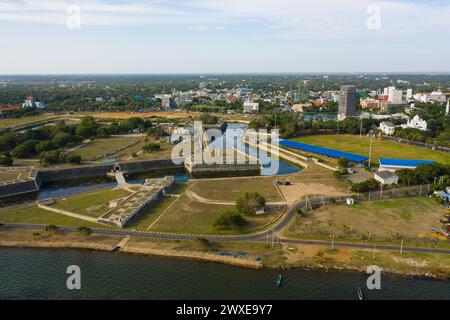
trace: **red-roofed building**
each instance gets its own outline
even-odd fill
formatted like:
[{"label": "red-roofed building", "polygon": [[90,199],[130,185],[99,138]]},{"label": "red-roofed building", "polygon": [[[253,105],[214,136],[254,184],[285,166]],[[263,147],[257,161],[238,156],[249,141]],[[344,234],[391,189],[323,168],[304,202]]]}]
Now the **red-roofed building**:
[{"label": "red-roofed building", "polygon": [[20,108],[16,106],[10,106],[6,107],[0,108],[0,112],[6,111],[10,111],[17,110]]}]

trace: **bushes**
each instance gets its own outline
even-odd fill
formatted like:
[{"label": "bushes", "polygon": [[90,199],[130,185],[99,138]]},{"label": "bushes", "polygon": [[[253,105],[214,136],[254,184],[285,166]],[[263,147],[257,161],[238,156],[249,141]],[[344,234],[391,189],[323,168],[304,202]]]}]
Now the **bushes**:
[{"label": "bushes", "polygon": [[216,221],[214,222],[214,226],[216,229],[225,230],[237,230],[246,225],[247,221],[243,218],[241,214],[234,212],[225,212],[225,213],[218,217]]},{"label": "bushes", "polygon": [[0,166],[7,167],[12,166],[14,161],[12,157],[8,155],[5,155],[0,157]]},{"label": "bushes", "polygon": [[365,192],[377,190],[380,188],[380,183],[374,179],[369,179],[367,180],[359,183],[355,183],[351,184],[351,190],[355,192]]},{"label": "bushes", "polygon": [[42,166],[47,166],[51,164],[61,163],[65,161],[65,156],[63,152],[59,150],[52,150],[54,151],[50,151],[42,152],[39,156],[39,160]]},{"label": "bushes", "polygon": [[143,150],[146,152],[151,152],[158,151],[162,148],[161,147],[159,144],[155,143],[150,143],[148,144],[143,146]]},{"label": "bushes", "polygon": [[12,150],[12,154],[14,158],[26,158],[36,154],[36,150],[35,147],[36,141],[32,140],[28,140],[19,145]]},{"label": "bushes", "polygon": [[71,155],[67,157],[66,161],[71,164],[80,164],[82,159],[83,158],[79,155]]},{"label": "bushes", "polygon": [[46,225],[45,231],[51,234],[55,233],[57,231],[58,227],[54,225],[48,225],[47,227]]},{"label": "bushes", "polygon": [[338,159],[338,165],[342,168],[348,168],[349,164],[349,160],[343,157],[342,157]]},{"label": "bushes", "polygon": [[78,233],[84,236],[89,236],[92,234],[93,230],[87,227],[79,227],[78,229]]},{"label": "bushes", "polygon": [[266,202],[264,198],[257,193],[256,192],[254,193],[246,193],[242,196],[239,197],[236,202],[236,208],[239,213],[249,215],[256,214],[256,211],[259,210],[265,206]]},{"label": "bushes", "polygon": [[435,179],[439,179],[439,177],[446,176],[450,175],[450,165],[444,165],[437,163],[432,164],[424,164],[420,165],[414,170],[402,169],[404,170],[399,170],[395,173],[399,176],[399,180],[402,184],[406,184],[415,185],[425,183],[434,183]]}]

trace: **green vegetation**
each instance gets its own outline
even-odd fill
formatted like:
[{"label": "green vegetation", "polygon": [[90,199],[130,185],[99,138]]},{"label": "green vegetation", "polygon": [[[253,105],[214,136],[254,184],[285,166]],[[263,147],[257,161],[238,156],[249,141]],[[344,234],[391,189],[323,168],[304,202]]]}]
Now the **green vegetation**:
[{"label": "green vegetation", "polygon": [[[372,157],[372,165],[377,164],[379,158],[395,158],[433,160],[445,164],[450,163],[450,154],[419,147],[402,144],[395,142],[389,141],[373,140]],[[365,136],[361,137],[357,135],[349,135],[343,134],[341,135],[321,135],[303,136],[292,139],[292,140],[314,145],[367,156],[369,156],[370,138]]]},{"label": "green vegetation", "polygon": [[372,178],[361,182],[359,183],[351,183],[351,190],[355,192],[365,193],[366,192],[372,191],[379,190],[381,183],[376,180]]},{"label": "green vegetation", "polygon": [[8,167],[13,165],[14,161],[12,157],[8,154],[5,155],[1,156],[0,157],[0,166],[4,167]]},{"label": "green vegetation", "polygon": [[241,214],[250,215],[254,215],[259,210],[263,209],[266,203],[265,199],[259,195],[260,194],[255,192],[253,193],[246,193],[238,198],[236,201],[236,210]]},{"label": "green vegetation", "polygon": [[219,120],[217,116],[215,116],[205,113],[207,114],[202,114],[199,118],[200,121],[204,123],[202,124],[217,124]]},{"label": "green vegetation", "polygon": [[137,142],[136,138],[122,137],[112,137],[110,138],[102,138],[96,139],[73,151],[69,153],[69,156],[81,156],[85,160],[93,161],[101,159],[106,158],[110,155],[112,157],[118,157],[124,153],[114,152],[119,150],[129,154],[142,147],[133,144]]},{"label": "green vegetation", "polygon": [[423,131],[416,129],[409,128],[405,129],[400,128],[396,128],[394,135],[396,137],[408,140],[426,143],[439,146],[450,147],[450,118],[445,115],[445,108],[443,105],[434,103],[414,103],[417,109],[413,110],[410,116],[413,117],[417,114],[423,119],[427,121],[427,131]]},{"label": "green vegetation", "polygon": [[291,224],[286,232],[286,236],[309,239],[319,239],[328,240],[333,233],[337,240],[348,241],[363,241],[397,243],[402,240],[411,243],[431,246],[436,235],[431,234],[432,229],[438,227],[446,212],[445,208],[426,197],[421,198],[414,198],[378,201],[360,203],[353,206],[337,205],[327,205],[311,212],[306,216],[297,216],[296,220]]},{"label": "green vegetation", "polygon": [[[46,125],[30,130],[23,132],[9,132],[0,136],[0,152],[10,152],[14,158],[34,158],[38,156],[42,164],[46,165],[54,163],[64,162],[66,159],[63,149],[74,146],[80,143],[85,139],[104,138],[114,135],[131,132],[135,130],[143,131],[150,127],[151,123],[138,118],[131,118],[120,121],[116,121],[106,125],[103,125],[95,121],[94,117],[83,117],[80,124],[73,125],[69,125],[62,121],[57,121],[55,126]],[[74,158],[68,158],[68,160],[74,160]],[[112,149],[116,151],[119,149]],[[100,148],[97,155],[101,150]]]},{"label": "green vegetation", "polygon": [[273,182],[273,178],[258,177],[256,178],[238,178],[228,179],[206,180],[202,180],[196,181],[190,190],[205,198],[220,201],[225,201],[234,202],[239,197],[247,192],[250,193],[258,189],[258,193],[268,202],[279,202],[283,200]]},{"label": "green vegetation", "polygon": [[35,205],[28,205],[24,206],[19,206],[0,210],[0,222],[5,223],[19,223],[38,224],[64,226],[80,227],[81,226],[102,228],[103,226],[99,224],[92,223],[69,217],[59,214],[47,211],[39,208]]},{"label": "green vegetation", "polygon": [[247,221],[243,218],[241,214],[231,211],[230,212],[226,212],[219,216],[214,223],[214,227],[217,229],[222,230],[234,230],[238,231],[239,230],[247,224]]},{"label": "green vegetation", "polygon": [[450,182],[450,164],[443,165],[436,163],[434,164],[426,164],[420,165],[414,170],[399,170],[395,173],[399,176],[399,181],[404,184],[412,185],[417,184],[436,184],[433,189],[439,189],[443,190]]},{"label": "green vegetation", "polygon": [[[231,205],[224,205],[208,204],[196,201],[184,194],[173,203],[170,207],[160,218],[151,230],[153,231],[176,232],[182,233],[205,234],[230,233],[234,234],[238,232],[237,230],[220,230],[214,227],[215,223],[224,212],[232,212],[235,208]],[[244,233],[272,222],[275,216],[274,213],[260,216],[247,216],[246,219],[248,223],[244,226],[239,231]]]},{"label": "green vegetation", "polygon": [[85,227],[79,227],[78,229],[78,233],[84,236],[90,236],[92,233],[93,232],[91,228]]},{"label": "green vegetation", "polygon": [[62,199],[57,199],[55,204],[53,206],[57,208],[77,213],[94,217],[97,217],[105,213],[109,208],[109,202],[113,200],[125,197],[131,195],[130,193],[124,190],[120,189],[113,190],[109,189],[106,189],[83,194]]},{"label": "green vegetation", "polygon": [[338,161],[338,165],[342,168],[348,168],[349,164],[349,160],[346,158],[339,158]]},{"label": "green vegetation", "polygon": [[30,109],[31,110],[24,109],[20,109],[15,111],[9,112],[6,114],[7,118],[1,119],[0,124],[0,129],[8,128],[12,128],[22,126],[29,125],[43,121],[47,120],[58,119],[53,113],[39,113],[39,111]]},{"label": "green vegetation", "polygon": [[159,201],[147,209],[146,209],[137,216],[132,219],[127,225],[126,229],[142,231],[146,231],[155,221],[172,203],[176,201],[176,198],[165,197]]},{"label": "green vegetation", "polygon": [[143,149],[144,151],[149,153],[161,150],[161,148],[160,144],[154,143],[150,143],[145,145],[144,144]]}]

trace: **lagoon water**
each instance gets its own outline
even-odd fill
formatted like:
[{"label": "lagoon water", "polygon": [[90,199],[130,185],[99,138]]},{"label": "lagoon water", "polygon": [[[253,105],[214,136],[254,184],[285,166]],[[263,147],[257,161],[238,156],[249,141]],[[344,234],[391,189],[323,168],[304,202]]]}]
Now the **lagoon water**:
[{"label": "lagoon water", "polygon": [[[357,287],[365,288],[367,276],[361,273],[345,272],[329,272],[298,269],[284,270],[252,270],[213,263],[144,256],[120,253],[98,252],[84,250],[20,249],[0,249],[0,299],[236,299],[240,300],[255,299],[357,299]],[[409,278],[382,274],[382,289],[378,291],[364,290],[366,299],[450,299],[450,282],[437,280]],[[81,269],[81,279],[82,291],[69,291],[66,286],[67,277],[66,270],[69,265],[78,265]],[[280,272],[286,280],[281,288],[276,288],[275,279]]]}]

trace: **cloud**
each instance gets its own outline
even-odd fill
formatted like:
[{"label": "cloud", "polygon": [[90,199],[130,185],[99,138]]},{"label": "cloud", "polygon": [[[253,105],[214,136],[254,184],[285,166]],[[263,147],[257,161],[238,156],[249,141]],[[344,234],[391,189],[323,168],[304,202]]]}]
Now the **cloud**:
[{"label": "cloud", "polygon": [[[23,0],[17,1],[7,0],[0,3],[0,20],[23,22],[58,24],[65,24],[68,17],[66,10],[69,5],[80,5],[83,26],[113,26],[158,25],[178,26],[195,31],[221,30],[229,26],[251,26],[255,36],[291,39],[321,40],[334,39],[344,39],[353,37],[376,36],[392,39],[402,36],[425,35],[436,30],[447,30],[450,26],[450,4],[444,1],[431,3],[425,1],[401,0],[259,0],[156,0],[152,1],[136,0],[132,1],[94,0]],[[366,24],[368,17],[367,8],[373,5],[379,6],[381,13],[381,29],[376,33],[367,29]]]}]

